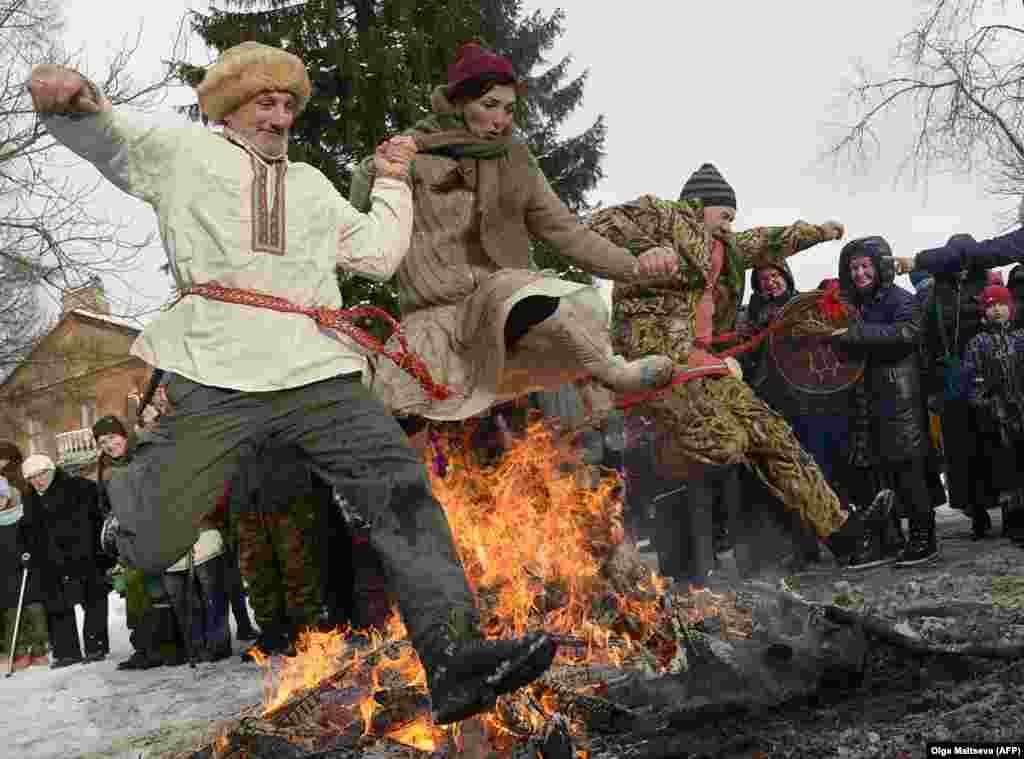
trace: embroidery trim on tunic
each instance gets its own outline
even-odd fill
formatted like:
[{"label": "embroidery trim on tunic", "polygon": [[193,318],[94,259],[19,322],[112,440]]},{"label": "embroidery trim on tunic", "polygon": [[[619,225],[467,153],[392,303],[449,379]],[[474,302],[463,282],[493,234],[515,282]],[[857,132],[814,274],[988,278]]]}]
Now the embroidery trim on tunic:
[{"label": "embroidery trim on tunic", "polygon": [[263,252],[275,255],[284,255],[286,246],[285,223],[285,182],[286,162],[275,162],[273,166],[275,174],[274,181],[274,198],[273,207],[269,207],[268,190],[269,168],[254,155],[250,154],[250,158],[254,175],[251,193],[252,217],[252,248],[254,252]]}]

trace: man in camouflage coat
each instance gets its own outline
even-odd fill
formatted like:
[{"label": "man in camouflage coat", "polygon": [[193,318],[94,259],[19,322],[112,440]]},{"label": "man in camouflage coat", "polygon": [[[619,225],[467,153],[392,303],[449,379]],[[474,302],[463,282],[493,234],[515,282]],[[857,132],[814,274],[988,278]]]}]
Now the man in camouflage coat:
[{"label": "man in camouflage coat", "polygon": [[777,264],[786,258],[819,243],[842,238],[845,230],[836,222],[814,225],[799,221],[787,227],[757,227],[738,234],[731,231],[736,209],[735,193],[711,164],[704,164],[687,182],[677,203],[647,195],[629,203],[604,209],[592,216],[591,229],[638,254],[663,246],[672,246],[675,254],[665,256],[659,278],[625,284],[616,282],[614,293],[614,349],[628,360],[645,355],[668,355],[691,376],[658,396],[634,406],[632,411],[654,419],[667,438],[657,451],[664,469],[685,480],[700,475],[702,467],[722,468],[741,463],[750,466],[787,508],[796,511],[822,536],[828,536],[844,524],[847,515],[811,457],[799,445],[786,421],[752,393],[732,359],[724,362],[708,352],[714,336],[732,332],[742,300],[746,269]]}]

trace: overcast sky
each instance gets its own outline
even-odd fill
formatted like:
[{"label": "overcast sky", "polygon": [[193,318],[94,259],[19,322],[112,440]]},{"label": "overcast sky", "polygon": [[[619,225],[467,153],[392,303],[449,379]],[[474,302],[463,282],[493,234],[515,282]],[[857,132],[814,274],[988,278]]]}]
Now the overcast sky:
[{"label": "overcast sky", "polygon": [[[897,181],[896,168],[912,129],[905,113],[890,119],[883,134],[883,158],[861,175],[818,158],[836,132],[837,104],[858,60],[882,72],[899,37],[911,28],[921,5],[913,0],[863,0],[858,3],[816,0],[704,3],[634,0],[626,5],[596,0],[526,3],[528,11],[565,9],[567,30],[551,56],[573,55],[573,72],[590,71],[583,105],[567,125],[566,133],[579,131],[603,113],[608,126],[604,178],[592,198],[610,205],[648,192],[675,199],[685,179],[703,162],[712,161],[736,190],[739,203],[737,229],[764,224],[787,224],[797,219],[818,223],[833,218],[846,224],[849,236],[884,235],[898,256],[943,243],[954,232],[969,232],[982,239],[1002,232],[1010,201],[989,196],[981,179],[959,176],[931,176],[926,187]],[[84,49],[89,67],[100,70],[113,48],[142,28],[142,43],[136,63],[139,79],[154,74],[167,54],[180,18],[191,7],[205,9],[207,3],[187,0],[66,0],[67,45]],[[160,300],[167,294],[167,279],[156,270],[163,256],[156,248],[140,270],[126,275],[136,295],[114,281],[107,284],[119,298]],[[812,288],[825,276],[833,276],[841,242],[816,247],[791,259],[799,287]],[[109,189],[98,199],[109,212],[134,222],[141,233],[155,228],[154,217],[147,207]],[[170,96],[169,105],[191,102],[191,93],[181,88]],[[207,62],[207,51],[195,42],[190,53],[194,62]],[[1023,13],[1013,6],[1011,18]]]}]

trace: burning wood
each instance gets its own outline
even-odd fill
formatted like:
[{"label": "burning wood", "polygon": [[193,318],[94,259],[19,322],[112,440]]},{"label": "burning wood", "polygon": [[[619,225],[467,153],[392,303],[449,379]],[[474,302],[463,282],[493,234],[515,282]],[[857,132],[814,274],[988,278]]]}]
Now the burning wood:
[{"label": "burning wood", "polygon": [[[635,548],[624,543],[622,504],[614,495],[620,483],[616,474],[608,471],[595,489],[582,488],[558,467],[563,455],[543,427],[538,425],[493,468],[481,468],[458,439],[443,441],[449,464],[445,478],[434,476],[433,489],[446,509],[469,580],[477,595],[486,634],[501,638],[543,628],[563,641],[554,670],[531,687],[502,699],[495,711],[481,720],[492,748],[507,751],[534,738],[533,752],[560,757],[574,741],[585,747],[587,733],[631,729],[639,714],[607,697],[613,684],[631,677],[651,678],[688,669],[688,653],[701,633],[697,625],[713,619],[724,640],[749,638],[752,627],[750,614],[737,607],[735,594],[676,594],[642,562]],[[291,736],[295,743],[316,751],[339,743],[357,748],[385,738],[429,753],[450,744],[456,736],[431,724],[425,675],[400,623],[394,620],[386,631],[372,631],[359,646],[350,631],[306,635],[295,658],[263,662],[267,684],[265,704],[239,723],[239,733]]]}]

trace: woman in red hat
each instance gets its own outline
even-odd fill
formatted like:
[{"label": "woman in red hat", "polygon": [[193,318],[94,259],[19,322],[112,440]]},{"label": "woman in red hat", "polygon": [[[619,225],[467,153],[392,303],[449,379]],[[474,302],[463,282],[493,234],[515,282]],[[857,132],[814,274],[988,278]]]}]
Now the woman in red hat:
[{"label": "woman in red hat", "polygon": [[[629,363],[612,354],[607,311],[595,289],[536,269],[531,256],[531,240],[540,239],[550,243],[582,269],[605,278],[629,281],[646,268],[650,257],[635,255],[587,230],[557,197],[525,144],[513,135],[514,114],[526,89],[508,59],[471,42],[463,47],[448,71],[448,81],[431,95],[432,114],[410,130],[419,150],[411,171],[415,216],[411,247],[398,271],[403,330],[413,350],[425,359],[434,377],[455,391],[448,400],[431,400],[417,383],[384,361],[375,366],[374,389],[411,432],[424,418],[455,421],[480,413],[498,401],[588,377],[619,393],[653,389],[668,382],[674,366],[667,357],[648,357]],[[368,161],[353,179],[352,199],[357,208],[365,205],[374,178]]]}]

